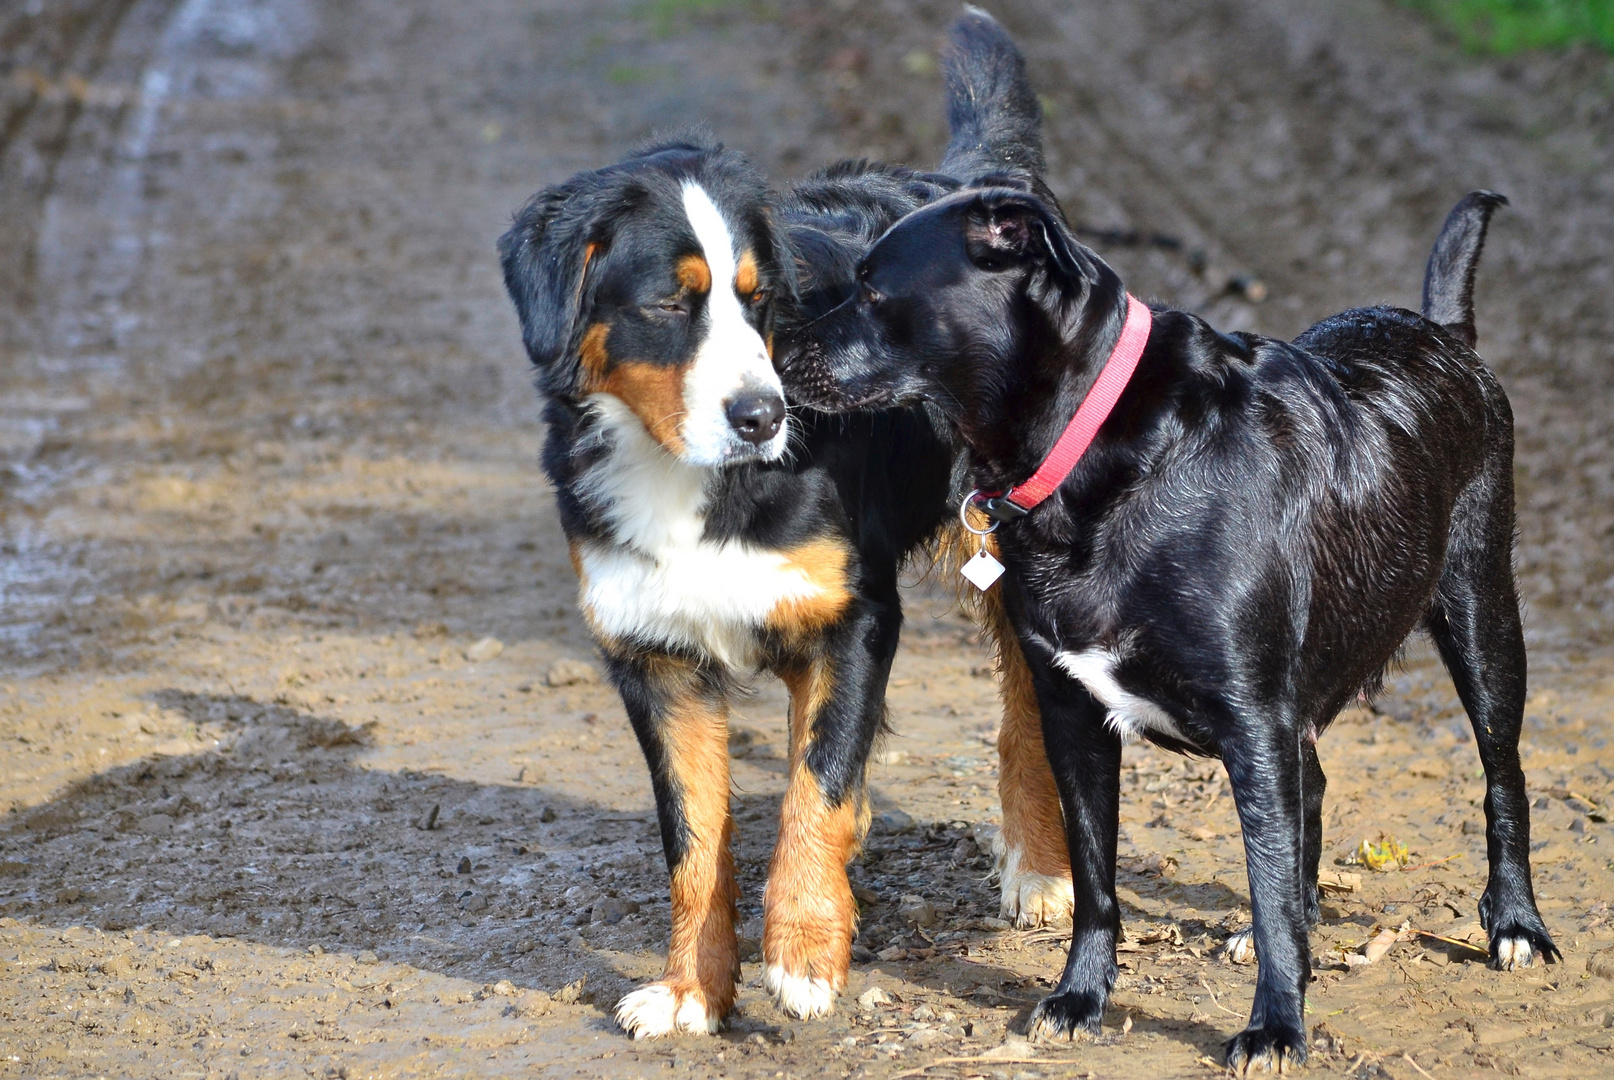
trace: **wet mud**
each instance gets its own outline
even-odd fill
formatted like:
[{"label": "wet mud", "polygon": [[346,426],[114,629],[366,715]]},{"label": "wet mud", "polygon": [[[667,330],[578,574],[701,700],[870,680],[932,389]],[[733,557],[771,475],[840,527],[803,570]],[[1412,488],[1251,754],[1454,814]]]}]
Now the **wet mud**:
[{"label": "wet mud", "polygon": [[[1129,747],[1122,814],[1123,969],[1101,1038],[1065,1048],[1026,1043],[1022,1025],[1062,964],[1063,931],[1002,924],[990,875],[995,796],[995,691],[978,638],[942,584],[916,574],[890,698],[894,731],[872,773],[877,824],[852,872],[863,915],[850,987],[830,1019],[797,1023],[776,1012],[759,985],[760,889],[783,789],[784,695],[767,682],[740,709],[733,736],[745,958],[739,1011],[720,1036],[633,1044],[609,1020],[617,996],[660,970],[668,918],[666,882],[644,768],[615,695],[598,681],[538,458],[537,410],[491,248],[513,209],[537,186],[616,158],[641,137],[702,121],[783,180],[847,154],[929,163],[944,141],[935,45],[954,8],[933,2],[721,4],[720,0],[322,5],[303,0],[66,0],[0,10],[0,1077],[901,1076],[1210,1076],[1248,1012],[1255,972],[1220,953],[1249,914],[1237,820],[1220,765]],[[1478,186],[1507,192],[1480,275],[1479,344],[1511,395],[1518,421],[1519,569],[1533,667],[1525,733],[1538,897],[1565,963],[1504,974],[1483,967],[1476,904],[1485,873],[1479,764],[1450,680],[1418,641],[1377,703],[1348,711],[1322,741],[1329,892],[1314,939],[1313,1072],[1357,1076],[1599,1076],[1614,1066],[1610,704],[1614,701],[1614,395],[1608,378],[1614,329],[1614,65],[1591,52],[1500,61],[1467,58],[1401,10],[1379,2],[1028,0],[1003,9],[1046,98],[1053,188],[1135,290],[1198,309],[1223,326],[1292,336],[1319,316],[1359,302],[1415,303],[1427,248],[1449,204]],[[1381,833],[1407,845],[1407,865],[1379,873],[1347,859]],[[1350,960],[1380,929],[1407,937],[1372,965]]]}]

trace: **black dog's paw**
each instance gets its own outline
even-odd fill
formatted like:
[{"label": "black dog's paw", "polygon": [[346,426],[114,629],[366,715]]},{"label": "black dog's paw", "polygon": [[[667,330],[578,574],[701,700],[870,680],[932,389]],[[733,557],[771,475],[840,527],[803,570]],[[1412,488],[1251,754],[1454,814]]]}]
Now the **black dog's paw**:
[{"label": "black dog's paw", "polygon": [[1230,1073],[1244,1077],[1253,1069],[1265,1068],[1280,1073],[1287,1073],[1307,1060],[1306,1038],[1303,1029],[1272,1026],[1248,1028],[1226,1043],[1226,1062]]},{"label": "black dog's paw", "polygon": [[1034,1010],[1028,1023],[1027,1036],[1033,1040],[1056,1041],[1074,1041],[1085,1036],[1096,1036],[1100,1034],[1104,1000],[1102,996],[1084,992],[1055,993],[1041,1001]]},{"label": "black dog's paw", "polygon": [[1525,969],[1531,966],[1538,955],[1548,963],[1562,962],[1562,955],[1543,926],[1538,923],[1532,926],[1522,921],[1514,921],[1492,932],[1490,943],[1490,967],[1504,971]]}]

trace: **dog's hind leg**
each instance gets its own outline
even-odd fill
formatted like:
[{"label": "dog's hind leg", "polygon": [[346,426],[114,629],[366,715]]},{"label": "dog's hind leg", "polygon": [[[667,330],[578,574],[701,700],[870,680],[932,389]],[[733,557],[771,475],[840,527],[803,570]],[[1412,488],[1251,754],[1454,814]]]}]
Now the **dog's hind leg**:
[{"label": "dog's hind leg", "polygon": [[1031,674],[1019,643],[995,596],[983,599],[982,623],[994,640],[1003,713],[998,742],[1000,765],[999,791],[1004,823],[993,852],[999,874],[1002,917],[1024,928],[1069,922],[1074,901],[1071,873],[1059,793],[1044,745],[1040,713]]},{"label": "dog's hind leg", "polygon": [[1074,903],[1071,944],[1064,972],[1054,990],[1036,1006],[1027,1028],[1033,1038],[1068,1039],[1100,1033],[1103,1011],[1117,973],[1115,950],[1121,926],[1115,887],[1119,800],[1119,781],[1122,747],[1120,736],[1105,723],[1106,709],[1082,686],[1063,672],[1034,667],[1046,749],[1062,802],[1068,855],[1073,871]]},{"label": "dog's hind leg", "polygon": [[1303,1008],[1310,967],[1306,901],[1308,852],[1305,838],[1308,811],[1301,751],[1290,719],[1271,718],[1240,724],[1241,738],[1227,740],[1222,748],[1244,836],[1256,947],[1260,964],[1249,1026],[1226,1044],[1228,1069],[1240,1075],[1261,1064],[1278,1071],[1304,1062],[1307,1055]]},{"label": "dog's hind leg", "polygon": [[1490,938],[1491,966],[1504,970],[1529,966],[1537,954],[1550,962],[1561,958],[1541,918],[1534,898],[1529,859],[1529,802],[1518,750],[1526,688],[1526,654],[1511,564],[1513,530],[1510,438],[1506,454],[1493,454],[1493,463],[1460,497],[1454,511],[1445,565],[1427,624],[1471,722],[1486,778],[1485,803],[1489,876],[1479,907],[1480,919]]},{"label": "dog's hind leg", "polygon": [[777,671],[791,693],[789,783],[782,805],[780,827],[764,895],[763,980],[783,1012],[801,1019],[829,1013],[847,977],[858,912],[845,868],[857,850],[870,818],[863,778],[869,750],[884,721],[884,689],[901,621],[894,588],[889,603],[850,614],[838,625],[818,655]]},{"label": "dog's hind leg", "polygon": [[1326,785],[1326,778],[1317,755],[1315,734],[1302,735],[1301,753],[1303,798],[1303,855],[1302,868],[1305,874],[1303,897],[1306,928],[1315,928],[1320,920],[1320,899],[1318,881],[1323,839],[1322,820],[1322,808]]},{"label": "dog's hind leg", "polygon": [[735,918],[737,895],[733,855],[726,698],[714,681],[685,659],[666,656],[609,658],[612,673],[651,771],[664,847],[671,878],[672,923],[665,976],[628,994],[619,1002],[614,1016],[621,1027],[637,1039],[680,1032],[713,1033],[733,1004],[739,971]]}]

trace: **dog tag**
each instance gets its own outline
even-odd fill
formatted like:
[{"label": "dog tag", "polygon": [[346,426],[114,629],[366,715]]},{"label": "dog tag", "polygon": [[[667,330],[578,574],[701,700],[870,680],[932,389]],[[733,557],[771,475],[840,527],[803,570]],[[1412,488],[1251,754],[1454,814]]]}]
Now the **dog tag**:
[{"label": "dog tag", "polygon": [[980,550],[961,569],[961,574],[981,591],[987,591],[1005,571],[1004,566],[984,550]]}]

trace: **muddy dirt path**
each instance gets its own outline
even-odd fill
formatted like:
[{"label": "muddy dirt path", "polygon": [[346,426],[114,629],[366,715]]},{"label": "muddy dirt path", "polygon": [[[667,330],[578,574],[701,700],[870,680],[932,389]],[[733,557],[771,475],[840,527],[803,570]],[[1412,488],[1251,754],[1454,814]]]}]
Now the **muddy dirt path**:
[{"label": "muddy dirt path", "polygon": [[[1129,749],[1123,819],[1124,967],[1102,1040],[1063,1051],[1025,1044],[1017,1032],[1061,964],[1061,935],[1000,924],[986,851],[995,814],[994,691],[973,633],[934,585],[918,582],[890,697],[896,734],[874,772],[877,828],[852,872],[865,913],[850,992],[828,1022],[789,1022],[770,1007],[748,958],[739,1014],[722,1037],[631,1045],[608,1020],[616,996],[660,968],[668,906],[648,784],[617,701],[592,675],[564,550],[538,469],[536,412],[491,250],[511,210],[538,185],[613,159],[644,134],[701,118],[781,179],[848,153],[930,162],[943,141],[934,46],[951,4],[600,2],[320,5],[307,0],[66,0],[0,10],[0,521],[0,973],[0,1077],[601,1075],[864,1076],[941,1076],[1201,1076],[1248,1010],[1254,974],[1215,951],[1248,914],[1236,820],[1219,766]],[[1047,97],[1054,187],[1089,227],[1171,234],[1186,250],[1104,246],[1135,289],[1195,306],[1226,326],[1293,334],[1318,315],[1364,300],[1414,301],[1427,245],[1451,201],[1474,186],[1508,192],[1480,280],[1480,343],[1512,394],[1519,422],[1520,562],[1533,662],[1524,756],[1533,793],[1538,895],[1567,963],[1503,977],[1462,946],[1421,937],[1367,968],[1340,959],[1386,925],[1474,943],[1485,862],[1477,760],[1448,679],[1419,644],[1375,711],[1350,711],[1326,739],[1328,869],[1343,876],[1316,936],[1315,1071],[1359,1076],[1598,1075],[1614,1067],[1614,948],[1609,705],[1614,701],[1614,393],[1609,382],[1614,254],[1614,67],[1591,54],[1505,62],[1461,58],[1407,16],[1373,1],[1025,0],[1005,12]],[[782,788],[783,696],[765,684],[737,720],[734,742],[745,936],[758,937],[761,881]],[[1383,874],[1333,863],[1382,831],[1408,844],[1412,869]],[[1260,278],[1266,303],[1226,286],[1236,275]]]}]

